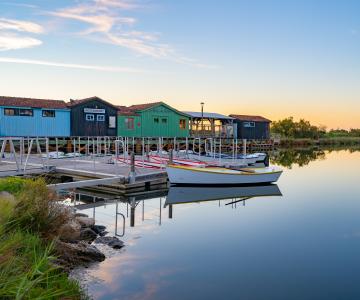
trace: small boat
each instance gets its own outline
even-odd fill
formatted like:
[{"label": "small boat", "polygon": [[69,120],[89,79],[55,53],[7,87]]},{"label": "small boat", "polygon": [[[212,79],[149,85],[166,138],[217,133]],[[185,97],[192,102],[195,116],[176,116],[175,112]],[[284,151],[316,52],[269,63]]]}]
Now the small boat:
[{"label": "small boat", "polygon": [[232,169],[228,168],[210,167],[203,168],[186,166],[168,165],[166,168],[167,173],[171,184],[198,185],[241,185],[264,184],[272,183],[277,181],[282,173],[281,169],[277,167],[251,168]]},{"label": "small boat", "polygon": [[57,151],[52,151],[48,152],[48,156],[47,154],[42,154],[43,159],[44,158],[48,158],[47,157],[50,159],[60,159],[65,158],[65,153],[60,151],[56,152]]},{"label": "small boat", "polygon": [[269,185],[248,186],[224,187],[196,187],[190,186],[170,186],[166,199],[165,206],[172,204],[178,204],[196,202],[200,202],[239,198],[245,198],[247,199],[256,197],[271,196],[283,196],[279,188],[276,184],[271,184]]}]

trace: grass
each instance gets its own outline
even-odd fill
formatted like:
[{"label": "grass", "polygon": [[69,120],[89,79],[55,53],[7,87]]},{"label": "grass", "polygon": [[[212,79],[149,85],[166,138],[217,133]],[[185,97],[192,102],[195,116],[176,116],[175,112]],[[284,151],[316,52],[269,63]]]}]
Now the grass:
[{"label": "grass", "polygon": [[0,200],[0,299],[82,299],[86,297],[82,292],[78,284],[72,280],[53,263],[55,259],[53,242],[56,238],[57,228],[69,215],[52,200],[52,196],[43,180],[27,180],[16,178],[0,179],[0,191],[10,192],[14,197],[4,195]]}]

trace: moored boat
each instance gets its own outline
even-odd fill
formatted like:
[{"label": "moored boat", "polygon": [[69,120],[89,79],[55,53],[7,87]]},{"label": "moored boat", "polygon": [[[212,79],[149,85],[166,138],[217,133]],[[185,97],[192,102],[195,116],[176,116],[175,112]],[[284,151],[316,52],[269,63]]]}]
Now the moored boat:
[{"label": "moored boat", "polygon": [[235,170],[227,168],[212,167],[202,168],[186,166],[168,165],[166,168],[170,183],[174,184],[195,185],[240,185],[263,184],[269,184],[277,181],[282,173],[281,169],[277,167],[251,168],[244,168]]}]

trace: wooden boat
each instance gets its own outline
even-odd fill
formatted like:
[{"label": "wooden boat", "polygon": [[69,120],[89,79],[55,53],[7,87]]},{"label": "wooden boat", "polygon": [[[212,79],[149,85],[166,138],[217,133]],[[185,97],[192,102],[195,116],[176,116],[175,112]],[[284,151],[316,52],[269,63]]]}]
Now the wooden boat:
[{"label": "wooden boat", "polygon": [[269,185],[249,186],[223,187],[213,187],[173,186],[170,187],[166,199],[165,206],[172,204],[178,204],[196,202],[201,202],[218,200],[240,198],[245,198],[247,199],[256,197],[269,196],[283,196],[279,188],[276,184],[271,184]]},{"label": "wooden boat", "polygon": [[214,167],[202,168],[185,166],[169,165],[166,168],[170,183],[174,184],[195,185],[240,185],[263,184],[273,183],[277,181],[282,173],[282,170],[276,167],[252,168],[244,168],[236,170],[232,169]]}]

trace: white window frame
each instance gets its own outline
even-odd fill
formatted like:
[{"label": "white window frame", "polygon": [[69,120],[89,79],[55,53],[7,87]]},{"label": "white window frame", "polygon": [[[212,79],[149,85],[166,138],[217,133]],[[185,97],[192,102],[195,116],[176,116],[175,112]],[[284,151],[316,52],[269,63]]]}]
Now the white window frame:
[{"label": "white window frame", "polygon": [[97,118],[97,121],[101,122],[105,122],[105,115],[101,114],[98,114],[96,120]]},{"label": "white window frame", "polygon": [[91,121],[92,123],[95,119],[95,115],[93,114],[86,114],[86,121]]},{"label": "white window frame", "polygon": [[248,128],[254,128],[255,126],[255,122],[253,121],[248,121],[243,123],[243,127]]}]

